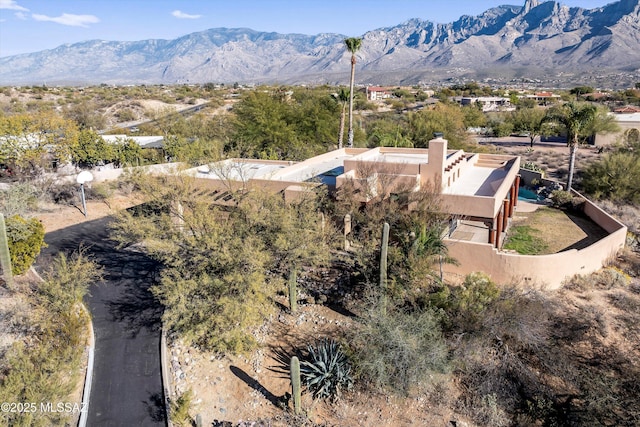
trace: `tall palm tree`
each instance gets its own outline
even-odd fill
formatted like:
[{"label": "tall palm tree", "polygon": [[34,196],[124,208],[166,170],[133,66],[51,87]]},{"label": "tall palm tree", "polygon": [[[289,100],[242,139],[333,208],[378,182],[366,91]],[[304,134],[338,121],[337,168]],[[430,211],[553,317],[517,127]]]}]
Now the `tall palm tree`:
[{"label": "tall palm tree", "polygon": [[411,249],[417,256],[428,258],[431,263],[439,263],[439,276],[441,283],[443,280],[443,263],[458,265],[458,261],[448,255],[448,247],[443,238],[444,224],[435,224],[429,227],[422,223],[411,235],[416,237],[412,244]]},{"label": "tall palm tree", "polygon": [[350,91],[346,89],[341,88],[338,93],[335,93],[334,96],[337,102],[339,102],[342,108],[340,120],[339,135],[338,144],[338,148],[341,149],[343,148],[343,138],[345,123],[345,116],[347,104],[350,98]]},{"label": "tall palm tree", "polygon": [[584,142],[590,137],[598,133],[605,133],[614,131],[618,128],[613,117],[609,116],[606,112],[597,108],[593,104],[579,103],[568,103],[556,108],[549,110],[544,122],[551,122],[556,123],[563,127],[567,133],[567,143],[570,152],[568,176],[566,187],[566,191],[571,191],[575,166],[576,153],[580,144]]},{"label": "tall palm tree", "polygon": [[351,73],[350,82],[349,105],[349,119],[348,142],[348,147],[353,147],[354,132],[353,129],[353,98],[354,90],[355,72],[356,58],[355,53],[360,49],[362,42],[362,38],[348,38],[344,40],[347,49],[351,54]]}]

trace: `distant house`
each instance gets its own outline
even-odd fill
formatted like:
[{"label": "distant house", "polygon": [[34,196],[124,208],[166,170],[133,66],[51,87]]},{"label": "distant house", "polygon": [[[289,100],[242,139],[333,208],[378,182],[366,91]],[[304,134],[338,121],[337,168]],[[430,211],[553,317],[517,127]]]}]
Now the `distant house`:
[{"label": "distant house", "polygon": [[[620,109],[615,112],[610,114],[614,116],[618,125],[620,128],[620,132],[607,134],[603,135],[599,134],[595,136],[595,145],[599,146],[610,145],[625,137],[634,138],[637,140],[640,136],[640,108],[637,112],[634,107],[625,107],[624,109]],[[636,111],[634,112],[622,112],[618,113],[617,111]]]},{"label": "distant house", "polygon": [[627,114],[640,113],[640,107],[630,106],[626,106],[614,110],[614,113],[619,114]]},{"label": "distant house", "polygon": [[557,103],[561,98],[561,96],[547,91],[541,91],[543,92],[538,92],[534,94],[525,95],[520,97],[522,98],[534,100],[536,102],[540,105],[547,105],[551,103]]},{"label": "distant house", "polygon": [[506,111],[513,111],[517,108],[511,104],[510,99],[503,97],[463,97],[459,99],[462,106],[480,104],[483,112]]},{"label": "distant house", "polygon": [[580,95],[580,97],[586,99],[586,100],[599,101],[605,99],[610,96],[610,94],[601,92],[592,92],[594,93],[589,93]]},{"label": "distant house", "polygon": [[372,101],[387,99],[392,97],[392,91],[387,88],[375,86],[369,86],[365,88],[367,100]]},{"label": "distant house", "polygon": [[163,145],[164,137],[162,136],[132,136],[121,134],[116,135],[101,135],[104,141],[109,143],[116,144],[124,142],[122,141],[130,140],[134,142],[144,149],[148,149],[150,148],[157,149],[161,149],[165,146]]}]

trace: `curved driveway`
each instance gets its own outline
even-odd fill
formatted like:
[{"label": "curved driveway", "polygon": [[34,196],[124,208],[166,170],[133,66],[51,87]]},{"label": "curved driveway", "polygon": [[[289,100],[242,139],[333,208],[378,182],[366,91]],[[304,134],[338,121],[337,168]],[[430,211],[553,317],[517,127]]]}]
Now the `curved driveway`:
[{"label": "curved driveway", "polygon": [[87,425],[92,427],[97,426],[165,426],[165,412],[160,362],[161,308],[147,289],[155,277],[156,263],[142,254],[116,250],[113,242],[108,239],[108,217],[83,223],[46,234],[45,241],[48,245],[37,260],[40,270],[61,250],[68,254],[84,246],[88,255],[104,268],[104,280],[91,286],[85,301],[92,315],[96,340],[95,359]]}]

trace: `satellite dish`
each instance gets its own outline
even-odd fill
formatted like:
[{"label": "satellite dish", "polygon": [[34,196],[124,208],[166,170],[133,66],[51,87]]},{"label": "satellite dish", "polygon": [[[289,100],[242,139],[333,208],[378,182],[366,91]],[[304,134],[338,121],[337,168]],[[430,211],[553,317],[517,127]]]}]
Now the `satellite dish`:
[{"label": "satellite dish", "polygon": [[89,182],[93,180],[93,175],[88,171],[83,171],[78,174],[77,179],[77,183],[82,184]]}]

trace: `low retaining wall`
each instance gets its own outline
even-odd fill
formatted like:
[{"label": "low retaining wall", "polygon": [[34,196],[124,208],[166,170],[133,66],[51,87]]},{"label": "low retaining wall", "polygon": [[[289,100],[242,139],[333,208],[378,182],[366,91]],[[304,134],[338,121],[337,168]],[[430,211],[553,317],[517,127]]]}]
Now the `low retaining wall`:
[{"label": "low retaining wall", "polygon": [[[122,168],[113,168],[108,166],[95,168],[90,171],[93,176],[93,182],[101,182],[118,179],[126,170],[141,170],[148,173],[166,175],[170,172],[177,171],[184,165],[180,163],[166,163],[163,164],[143,166]],[[52,178],[59,182],[76,182],[76,178],[80,170],[75,173],[67,174],[57,173],[49,173],[44,175],[44,178]]]}]

